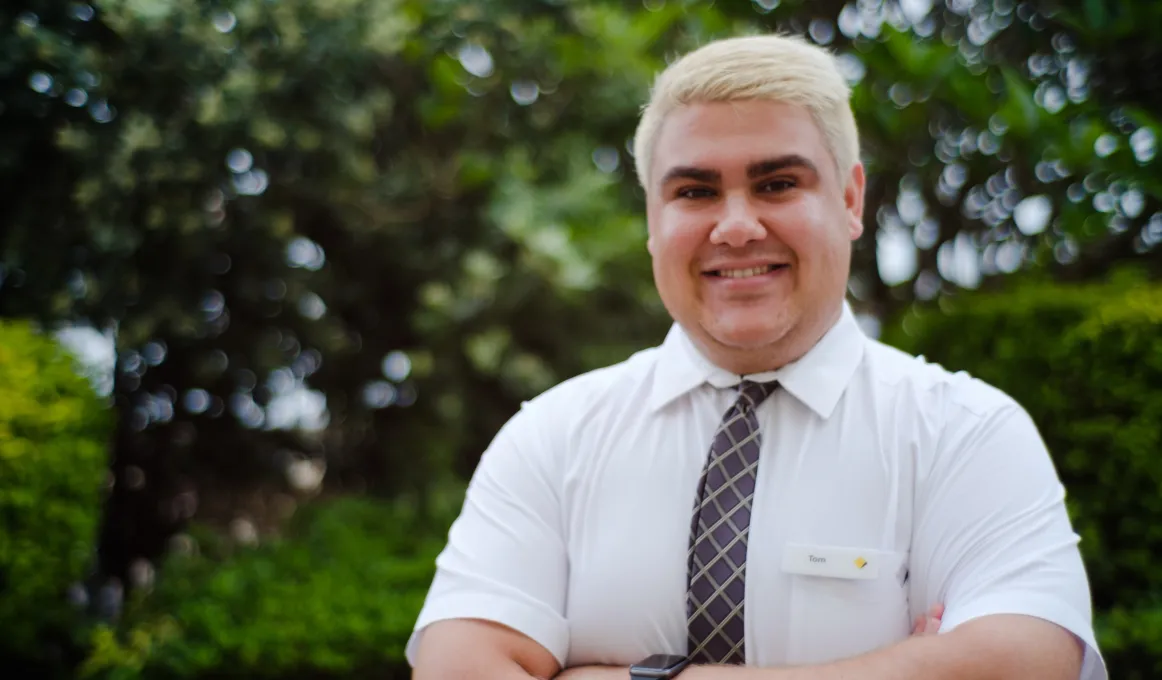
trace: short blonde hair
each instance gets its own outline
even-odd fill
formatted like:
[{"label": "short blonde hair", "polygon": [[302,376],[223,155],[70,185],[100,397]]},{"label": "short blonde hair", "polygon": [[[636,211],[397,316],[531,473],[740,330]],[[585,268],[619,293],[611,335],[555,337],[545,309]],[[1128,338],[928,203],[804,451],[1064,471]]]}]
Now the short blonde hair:
[{"label": "short blonde hair", "polygon": [[859,159],[860,150],[857,127],[850,105],[851,90],[833,54],[798,37],[786,35],[760,35],[726,39],[710,43],[680,58],[663,71],[655,82],[634,138],[635,165],[639,181],[648,194],[654,146],[666,116],[678,107],[693,103],[750,100],[770,100],[803,106],[811,113],[843,179]]}]

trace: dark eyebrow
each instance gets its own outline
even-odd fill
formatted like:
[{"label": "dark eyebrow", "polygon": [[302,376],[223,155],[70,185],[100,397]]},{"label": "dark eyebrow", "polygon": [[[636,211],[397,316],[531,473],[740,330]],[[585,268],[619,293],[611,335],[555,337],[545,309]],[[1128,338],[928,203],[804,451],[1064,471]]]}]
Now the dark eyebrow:
[{"label": "dark eyebrow", "polygon": [[667,171],[660,182],[663,186],[672,181],[678,179],[686,179],[708,183],[718,183],[721,179],[721,174],[717,171],[701,168],[689,166],[675,166]]},{"label": "dark eyebrow", "polygon": [[815,174],[819,174],[815,164],[803,156],[793,154],[764,160],[748,165],[747,172],[748,178],[754,179],[789,168],[796,168],[805,170]]},{"label": "dark eyebrow", "polygon": [[[803,169],[814,174],[819,174],[815,164],[805,157],[795,154],[766,159],[750,164],[747,169],[747,178],[754,179],[786,169],[793,168]],[[670,182],[679,179],[685,179],[708,183],[717,183],[721,181],[721,175],[718,171],[692,166],[675,166],[667,171],[661,179],[661,185],[664,186]]]}]

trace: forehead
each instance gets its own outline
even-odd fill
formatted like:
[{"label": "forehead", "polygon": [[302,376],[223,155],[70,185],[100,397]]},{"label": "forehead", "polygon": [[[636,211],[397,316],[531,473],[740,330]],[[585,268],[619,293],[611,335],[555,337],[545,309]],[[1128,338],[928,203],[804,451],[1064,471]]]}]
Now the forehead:
[{"label": "forehead", "polygon": [[652,177],[660,178],[673,166],[690,166],[726,172],[743,168],[755,160],[796,154],[812,161],[819,168],[824,168],[830,155],[821,132],[807,109],[798,105],[772,101],[747,101],[694,103],[677,108],[666,116],[656,140],[652,165]]}]

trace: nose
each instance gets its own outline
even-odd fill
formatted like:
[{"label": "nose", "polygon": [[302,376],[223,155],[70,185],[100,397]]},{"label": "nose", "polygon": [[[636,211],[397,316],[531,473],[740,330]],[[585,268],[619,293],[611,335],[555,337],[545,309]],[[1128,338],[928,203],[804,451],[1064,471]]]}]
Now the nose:
[{"label": "nose", "polygon": [[750,242],[763,239],[766,235],[766,230],[760,222],[753,206],[746,196],[732,196],[725,200],[721,218],[710,235],[710,241],[716,245],[723,245],[734,248],[742,247]]}]

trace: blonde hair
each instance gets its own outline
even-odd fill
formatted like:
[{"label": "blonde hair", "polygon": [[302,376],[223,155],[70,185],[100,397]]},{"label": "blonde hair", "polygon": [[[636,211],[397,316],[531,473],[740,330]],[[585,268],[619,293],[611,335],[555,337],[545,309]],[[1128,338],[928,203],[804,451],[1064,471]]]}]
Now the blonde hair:
[{"label": "blonde hair", "polygon": [[634,138],[635,165],[639,181],[648,193],[654,146],[666,116],[676,108],[692,103],[749,100],[769,100],[804,106],[814,119],[843,179],[859,159],[860,150],[857,127],[850,105],[850,88],[831,53],[798,37],[785,35],[760,35],[733,38],[712,42],[680,58],[663,71],[655,82]]}]

